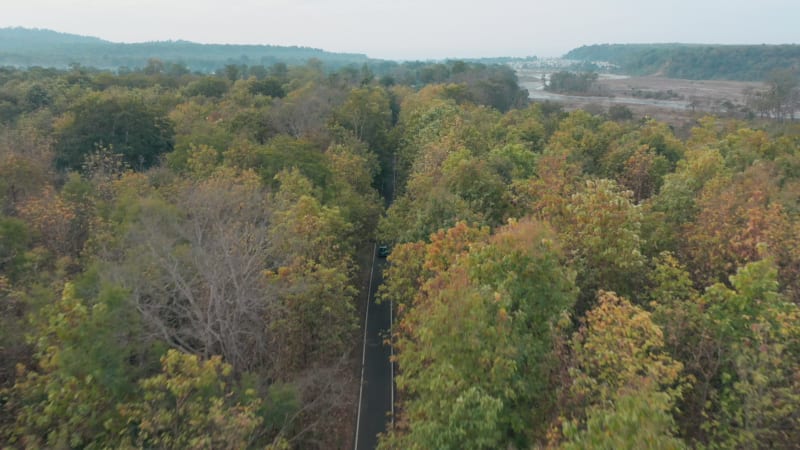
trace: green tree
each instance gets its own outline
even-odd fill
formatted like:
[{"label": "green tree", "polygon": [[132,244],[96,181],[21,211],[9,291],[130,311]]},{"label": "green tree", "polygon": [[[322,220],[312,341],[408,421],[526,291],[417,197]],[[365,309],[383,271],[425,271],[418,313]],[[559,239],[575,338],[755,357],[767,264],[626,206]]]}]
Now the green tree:
[{"label": "green tree", "polygon": [[699,210],[697,202],[697,197],[705,185],[716,177],[724,177],[727,173],[724,166],[724,160],[719,151],[714,149],[703,148],[696,150],[692,149],[687,151],[685,159],[678,161],[676,170],[664,176],[662,186],[658,195],[653,198],[649,206],[651,214],[650,218],[656,222],[652,224],[649,233],[651,240],[658,240],[660,244],[658,251],[670,250],[676,251],[680,240],[679,233],[682,226],[695,218]]},{"label": "green tree", "polygon": [[272,286],[276,287],[280,308],[273,312],[273,330],[279,332],[276,341],[282,350],[280,372],[301,370],[315,364],[333,364],[347,351],[349,340],[356,328],[355,313],[356,291],[350,283],[352,264],[346,239],[350,226],[341,216],[338,209],[325,207],[310,194],[311,184],[295,171],[280,173],[281,188],[275,197],[274,221],[269,231],[271,258],[276,273],[270,280]]},{"label": "green tree", "polygon": [[710,435],[709,444],[710,448],[790,448],[796,445],[800,421],[796,412],[800,406],[799,384],[796,375],[800,369],[800,330],[797,325],[800,314],[797,305],[786,301],[778,292],[777,271],[772,261],[766,259],[743,266],[730,280],[730,287],[718,283],[708,289],[704,297],[707,304],[708,323],[718,342],[718,392],[705,411],[710,417],[705,426]]},{"label": "green tree", "polygon": [[187,448],[241,449],[248,448],[259,438],[259,429],[263,424],[263,419],[257,415],[261,403],[253,391],[238,394],[233,380],[231,366],[222,362],[219,356],[205,360],[170,349],[161,359],[162,371],[155,376],[141,380],[139,384],[143,392],[140,398],[119,406],[119,413],[130,432],[123,435],[121,445],[142,448],[182,449]]},{"label": "green tree", "polygon": [[283,170],[297,169],[317,187],[327,186],[331,177],[330,169],[326,163],[322,149],[309,140],[301,139],[295,139],[289,136],[282,135],[271,139],[265,146],[256,146],[245,143],[240,143],[228,149],[223,155],[225,165],[239,169],[252,169],[260,175],[265,185],[275,188],[279,185],[275,176]]},{"label": "green tree", "polygon": [[603,163],[612,145],[624,133],[624,128],[615,122],[603,121],[602,117],[592,115],[580,109],[571,113],[558,124],[558,128],[548,140],[547,151],[556,153],[565,152],[569,157],[569,161],[579,165],[586,174],[601,175],[603,171]]},{"label": "green tree", "polygon": [[662,330],[653,322],[649,313],[611,292],[600,292],[596,307],[586,313],[584,324],[572,338],[573,366],[569,369],[573,380],[570,391],[575,403],[577,418],[564,423],[564,434],[567,441],[561,448],[569,449],[656,448],[670,449],[685,448],[682,442],[674,437],[674,422],[671,413],[682,391],[678,384],[683,366],[662,351],[664,344]]},{"label": "green tree", "polygon": [[583,189],[573,195],[565,208],[563,223],[556,221],[561,236],[572,262],[578,271],[578,285],[581,289],[581,300],[579,310],[589,305],[599,289],[614,290],[622,295],[635,295],[639,285],[643,282],[645,258],[642,253],[642,240],[640,236],[641,212],[631,201],[630,193],[625,191],[621,192],[614,182],[609,180],[590,180],[585,183]]},{"label": "green tree", "polygon": [[208,76],[192,82],[185,87],[185,93],[190,96],[200,96],[212,98],[221,98],[226,94],[229,88],[229,84],[225,79],[218,77]]},{"label": "green tree", "polygon": [[325,191],[324,197],[329,203],[338,206],[343,217],[346,221],[353,225],[352,234],[354,238],[367,236],[373,233],[383,209],[382,203],[378,192],[373,186],[373,182],[379,172],[379,163],[376,155],[361,144],[353,144],[336,145],[330,146],[324,154],[331,171],[331,180]]},{"label": "green tree", "polygon": [[340,108],[334,112],[334,119],[345,128],[351,131],[356,138],[368,144],[369,148],[376,152],[387,151],[387,134],[391,125],[392,114],[390,107],[390,97],[383,88],[366,86],[352,90]]},{"label": "green tree", "polygon": [[252,82],[249,86],[250,93],[257,95],[263,95],[275,98],[283,98],[286,94],[281,81],[274,77],[269,77]]},{"label": "green tree", "polygon": [[112,286],[103,287],[94,303],[77,297],[76,285],[66,284],[61,300],[45,307],[37,319],[35,331],[31,338],[36,350],[37,368],[26,369],[21,366],[16,383],[7,393],[9,400],[5,407],[15,412],[15,420],[4,432],[6,441],[29,448],[59,448],[74,447],[100,448],[117,445],[117,432],[121,424],[115,403],[125,401],[134,395],[136,378],[147,371],[153,350],[146,341],[141,340],[140,323],[126,299],[124,291]]},{"label": "green tree", "polygon": [[587,93],[594,83],[598,78],[598,74],[593,72],[579,73],[574,73],[567,71],[559,71],[549,75],[548,82],[546,86],[547,90],[555,92],[578,93]]},{"label": "green tree", "polygon": [[466,203],[467,207],[481,218],[481,222],[494,226],[499,225],[509,216],[511,205],[509,191],[505,182],[493,167],[478,158],[472,158],[467,150],[461,150],[450,154],[442,166],[442,172],[443,180],[451,192],[459,197]]},{"label": "green tree", "polygon": [[25,222],[21,220],[8,217],[0,216],[0,276],[11,282],[17,281],[25,272],[27,259],[26,255],[31,239]]},{"label": "green tree", "polygon": [[677,450],[689,448],[682,440],[674,436],[674,421],[669,412],[672,406],[669,397],[661,393],[653,393],[645,391],[632,391],[619,396],[611,406],[592,410],[587,417],[585,428],[581,429],[571,424],[565,425],[564,433],[567,441],[558,447],[564,450],[635,450],[639,449],[666,450]]},{"label": "green tree", "polygon": [[72,108],[69,114],[58,128],[55,149],[56,156],[55,163],[58,168],[75,170],[79,169],[86,155],[96,150],[98,146],[112,148],[114,152],[122,154],[126,162],[135,169],[145,169],[157,163],[159,156],[172,150],[174,145],[174,132],[171,124],[164,114],[146,104],[144,100],[129,96],[110,97],[106,96],[91,96]]},{"label": "green tree", "polygon": [[[560,266],[558,252],[549,229],[539,222],[522,221],[501,229],[487,241],[469,244],[469,254],[456,259],[452,266],[441,268],[425,283],[412,308],[407,311],[396,328],[395,346],[400,373],[396,381],[404,397],[402,427],[380,443],[388,448],[497,448],[509,446],[526,447],[541,437],[542,429],[530,430],[531,424],[541,424],[552,404],[552,388],[548,382],[548,374],[555,363],[551,354],[552,325],[570,306],[574,299],[574,287],[570,273]],[[451,246],[431,245],[425,266],[432,268],[435,260],[449,261],[451,252],[439,253]]]}]

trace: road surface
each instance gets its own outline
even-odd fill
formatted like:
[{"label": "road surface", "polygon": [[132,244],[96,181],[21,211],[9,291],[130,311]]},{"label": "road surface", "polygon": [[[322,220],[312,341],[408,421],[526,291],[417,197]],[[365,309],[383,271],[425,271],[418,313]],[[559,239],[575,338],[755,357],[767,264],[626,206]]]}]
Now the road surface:
[{"label": "road surface", "polygon": [[382,281],[382,273],[386,263],[385,259],[377,256],[377,247],[374,247],[368,302],[365,315],[365,330],[363,346],[362,373],[362,382],[359,397],[359,403],[356,429],[355,450],[372,450],[377,446],[377,434],[386,431],[387,425],[391,420],[393,393],[393,382],[392,365],[390,361],[391,347],[384,343],[389,334],[391,319],[391,307],[389,303],[375,304],[375,294]]}]

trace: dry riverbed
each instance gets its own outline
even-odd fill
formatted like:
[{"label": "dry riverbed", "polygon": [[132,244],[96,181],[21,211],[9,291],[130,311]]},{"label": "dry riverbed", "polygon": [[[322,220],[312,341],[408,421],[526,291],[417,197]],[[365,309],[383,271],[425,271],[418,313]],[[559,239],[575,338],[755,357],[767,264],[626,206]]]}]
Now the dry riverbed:
[{"label": "dry riverbed", "polygon": [[599,79],[589,95],[564,95],[548,92],[543,89],[542,77],[543,73],[520,71],[518,75],[522,86],[529,90],[531,99],[538,101],[552,101],[562,103],[567,110],[582,108],[594,112],[604,112],[613,105],[624,105],[632,111],[635,117],[647,116],[668,122],[677,127],[684,127],[694,122],[698,116],[706,114],[725,115],[734,117],[743,115],[747,90],[759,90],[764,88],[764,84],[759,82],[720,81],[712,80],[683,80],[652,76],[638,77],[627,77],[615,75],[600,75]]}]

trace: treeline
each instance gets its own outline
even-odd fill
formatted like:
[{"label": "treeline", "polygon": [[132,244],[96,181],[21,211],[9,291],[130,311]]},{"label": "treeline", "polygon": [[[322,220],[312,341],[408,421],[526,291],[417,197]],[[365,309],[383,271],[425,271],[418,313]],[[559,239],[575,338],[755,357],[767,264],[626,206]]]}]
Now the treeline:
[{"label": "treeline", "polygon": [[746,101],[748,107],[759,113],[761,117],[771,117],[782,121],[786,119],[794,120],[796,113],[800,107],[800,77],[797,70],[784,69],[771,72],[766,81],[766,88],[761,90],[749,89],[745,91]]},{"label": "treeline", "polygon": [[4,87],[0,92],[0,123],[13,122],[17,116],[45,107],[51,107],[55,98],[65,95],[66,88],[102,91],[112,89],[151,89],[157,86],[178,91],[183,95],[216,98],[222,97],[239,81],[246,81],[246,90],[253,95],[281,99],[312,77],[321,78],[327,85],[339,87],[344,86],[377,84],[385,88],[402,85],[419,88],[432,83],[451,84],[449,94],[460,102],[474,102],[491,106],[503,111],[528,103],[527,91],[520,88],[514,71],[509,66],[451,61],[436,63],[415,62],[348,65],[335,69],[325,66],[319,59],[312,59],[294,67],[280,62],[268,67],[258,65],[230,64],[217,68],[214,74],[191,73],[184,65],[150,59],[144,67],[136,70],[121,70],[113,71],[75,65],[68,70],[37,67],[22,69],[0,66],[0,82]]},{"label": "treeline", "polygon": [[568,52],[564,57],[570,59],[593,61],[606,61],[618,66],[622,72],[633,75],[660,75],[674,78],[689,79],[759,81],[766,79],[771,72],[781,69],[797,69],[800,65],[800,45],[699,45],[677,44],[599,44],[579,47]]},{"label": "treeline", "polygon": [[79,36],[47,30],[16,28],[2,28],[0,32],[0,66],[30,67],[34,66],[64,68],[74,64],[103,69],[116,69],[122,67],[134,69],[144,67],[151,58],[182,64],[192,71],[210,73],[227,64],[241,64],[269,66],[280,62],[291,65],[303,64],[311,58],[320,59],[330,68],[369,61],[366,55],[328,52],[319,49],[292,46],[199,44],[185,41],[148,42],[132,44],[115,43],[92,37]]},{"label": "treeline", "polygon": [[584,72],[576,73],[568,71],[559,71],[549,75],[547,82],[544,88],[548,91],[560,93],[587,93],[597,80],[599,75],[595,72]]},{"label": "treeline", "polygon": [[780,126],[771,134],[749,124],[706,117],[698,122],[687,139],[678,139],[667,125],[651,120],[614,122],[579,110],[568,114],[537,105],[504,113],[479,106],[453,103],[442,86],[430,86],[403,99],[397,125],[399,194],[378,225],[381,239],[394,244],[380,294],[396,308],[393,341],[397,367],[396,426],[382,438],[380,448],[431,449],[561,448],[566,449],[795,448],[800,440],[800,326],[800,129]]},{"label": "treeline", "polygon": [[[416,92],[400,74],[392,80],[376,76],[366,65],[329,69],[316,60],[296,67],[278,63],[259,71],[235,65],[209,76],[168,70],[156,60],[143,69],[120,74],[88,68],[0,70],[0,401],[0,443],[15,448],[340,448],[352,440],[357,387],[359,304],[363,251],[374,237],[398,136],[394,132],[404,100]],[[451,62],[447,64],[402,66],[411,80],[448,80],[436,88],[454,104],[498,104],[505,109],[523,104],[527,97],[508,68]]]}]

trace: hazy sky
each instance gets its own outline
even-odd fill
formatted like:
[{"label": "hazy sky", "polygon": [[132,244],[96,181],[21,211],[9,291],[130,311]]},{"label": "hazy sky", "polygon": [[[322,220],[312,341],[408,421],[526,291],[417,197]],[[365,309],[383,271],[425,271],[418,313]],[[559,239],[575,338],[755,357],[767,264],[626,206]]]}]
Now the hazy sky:
[{"label": "hazy sky", "polygon": [[666,42],[762,44],[761,43],[800,43],[800,0],[533,0],[128,0],[0,0],[0,27],[15,26],[33,27],[93,36],[119,42],[133,42],[180,39],[208,43],[243,43],[310,46],[327,50],[364,53],[377,58],[402,59],[491,56],[558,56],[575,47],[590,43]]}]

